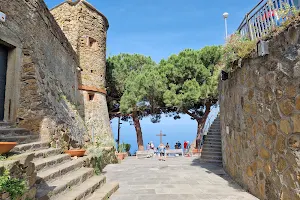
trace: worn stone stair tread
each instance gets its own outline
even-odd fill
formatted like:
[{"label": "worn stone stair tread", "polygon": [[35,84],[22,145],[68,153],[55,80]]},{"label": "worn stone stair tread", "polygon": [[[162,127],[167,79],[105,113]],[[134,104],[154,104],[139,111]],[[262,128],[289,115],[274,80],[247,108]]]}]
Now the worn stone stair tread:
[{"label": "worn stone stair tread", "polygon": [[83,182],[79,185],[72,187],[71,190],[67,191],[64,193],[52,197],[51,199],[56,200],[80,200],[85,198],[92,194],[98,188],[105,184],[106,180],[106,177],[102,175],[100,176],[94,176],[90,178]]},{"label": "worn stone stair tread", "polygon": [[86,200],[105,200],[109,199],[109,198],[119,187],[119,183],[113,182],[109,183],[107,183],[99,189],[94,192],[91,197],[90,197]]},{"label": "worn stone stair tread", "polygon": [[40,159],[35,160],[34,163],[36,167],[36,170],[39,171],[42,169],[44,169],[50,166],[51,166],[61,163],[66,160],[69,159],[71,159],[70,155],[66,154],[58,154],[60,155],[51,156],[46,158]]},{"label": "worn stone stair tread", "polygon": [[220,148],[221,150],[222,147],[220,143],[219,145],[213,144],[204,144],[204,147],[203,148],[207,147],[211,147]]},{"label": "worn stone stair tread", "polygon": [[80,157],[82,158],[75,159],[68,162],[63,163],[55,166],[51,168],[46,169],[38,172],[37,175],[38,179],[37,182],[40,182],[41,180],[46,181],[54,179],[60,176],[64,175],[73,170],[74,170],[78,169],[82,167],[87,158],[88,157]]},{"label": "worn stone stair tread", "polygon": [[220,148],[213,148],[207,147],[203,147],[203,150],[211,152],[222,152],[222,149]]},{"label": "worn stone stair tread", "polygon": [[28,135],[24,136],[0,136],[0,141],[7,142],[16,142],[20,144],[21,144],[37,141],[39,139],[39,135]]},{"label": "worn stone stair tread", "polygon": [[212,159],[200,158],[200,162],[204,162],[213,163],[222,163],[222,160]]},{"label": "worn stone stair tread", "polygon": [[22,155],[24,156],[29,155],[33,153],[34,153],[34,159],[37,159],[52,155],[58,154],[58,153],[62,150],[53,148],[49,148],[47,149],[42,149],[34,151],[30,151],[23,153],[22,153],[18,155]]},{"label": "worn stone stair tread", "polygon": [[0,121],[0,127],[3,126],[10,126],[13,125],[9,122]]},{"label": "worn stone stair tread", "polygon": [[32,150],[32,151],[44,148],[48,148],[49,144],[49,142],[34,142],[30,143],[22,144],[18,145],[11,150],[14,152],[22,152]]},{"label": "worn stone stair tread", "polygon": [[12,134],[10,135],[20,136],[24,136],[29,135],[30,131],[28,129],[22,128],[16,128],[4,127],[6,128],[0,127],[0,134],[5,135]]},{"label": "worn stone stair tread", "polygon": [[222,143],[221,139],[205,139],[205,142],[215,142]]},{"label": "worn stone stair tread", "polygon": [[58,195],[67,189],[72,187],[73,186],[83,182],[93,175],[94,173],[94,169],[92,168],[81,168],[81,169],[74,171],[71,172],[63,176],[59,179],[53,181],[49,181],[38,185],[38,191],[37,189],[36,199],[39,200],[49,199],[52,196]]},{"label": "worn stone stair tread", "polygon": [[222,152],[221,151],[219,152],[215,152],[205,151],[203,150],[201,155],[215,155],[222,156]]},{"label": "worn stone stair tread", "polygon": [[202,160],[203,159],[205,159],[210,160],[208,159],[217,160],[222,160],[222,156],[214,156],[210,155],[208,156],[204,155],[201,155]]}]

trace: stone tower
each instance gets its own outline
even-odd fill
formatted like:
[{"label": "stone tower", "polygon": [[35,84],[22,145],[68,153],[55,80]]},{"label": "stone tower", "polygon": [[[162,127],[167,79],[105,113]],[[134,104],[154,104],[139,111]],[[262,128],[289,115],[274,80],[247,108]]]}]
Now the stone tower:
[{"label": "stone tower", "polygon": [[75,52],[77,53],[80,65],[80,69],[78,69],[78,81],[81,98],[78,107],[87,127],[91,139],[99,136],[105,136],[112,137],[107,105],[106,98],[105,82],[106,62],[106,36],[109,26],[107,18],[100,12],[90,4],[84,0],[73,1],[69,0],[62,3],[51,10],[51,12],[59,25],[71,44]]}]

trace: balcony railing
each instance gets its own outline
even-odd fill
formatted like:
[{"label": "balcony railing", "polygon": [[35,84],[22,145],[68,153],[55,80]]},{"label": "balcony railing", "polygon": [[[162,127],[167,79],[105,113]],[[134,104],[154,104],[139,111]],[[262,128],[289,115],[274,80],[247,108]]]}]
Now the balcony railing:
[{"label": "balcony railing", "polygon": [[279,26],[288,19],[280,17],[278,11],[285,8],[287,4],[292,7],[299,8],[300,6],[300,0],[261,0],[249,13],[248,12],[239,27],[238,32],[243,36],[247,37],[252,40],[258,39],[269,33],[274,27]]}]

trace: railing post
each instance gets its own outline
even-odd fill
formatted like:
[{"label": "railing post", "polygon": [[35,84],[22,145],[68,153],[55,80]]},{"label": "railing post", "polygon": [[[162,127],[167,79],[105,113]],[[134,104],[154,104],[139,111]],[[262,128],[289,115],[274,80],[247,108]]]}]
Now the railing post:
[{"label": "railing post", "polygon": [[251,39],[249,40],[253,40],[252,31],[252,27],[249,22],[249,13],[247,13],[246,16],[246,22],[248,29],[248,37]]}]

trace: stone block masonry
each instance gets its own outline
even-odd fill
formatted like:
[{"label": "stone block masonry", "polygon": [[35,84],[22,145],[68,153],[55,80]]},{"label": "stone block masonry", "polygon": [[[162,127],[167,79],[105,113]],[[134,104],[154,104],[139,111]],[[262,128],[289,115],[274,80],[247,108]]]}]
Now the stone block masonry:
[{"label": "stone block masonry", "polygon": [[[42,0],[12,0],[1,2],[0,11],[7,15],[6,22],[0,22],[0,44],[6,46],[8,50],[8,63],[5,104],[5,120],[13,123],[17,122],[20,127],[26,128],[37,134],[40,134],[43,139],[52,141],[52,146],[66,146],[70,140],[71,147],[78,147],[91,141],[92,130],[91,123],[94,128],[95,135],[105,134],[112,137],[108,114],[104,87],[105,71],[106,31],[108,27],[107,19],[88,3],[80,1],[73,2],[69,1],[61,4],[55,10],[66,17],[63,26],[58,17],[56,21]],[[71,10],[66,11],[61,8],[68,5],[75,9],[76,13]],[[95,90],[85,90],[86,86]],[[79,19],[78,23],[72,19]],[[86,19],[91,23],[86,23]]]},{"label": "stone block masonry", "polygon": [[113,135],[110,126],[106,98],[105,84],[106,60],[106,33],[109,26],[108,21],[104,15],[98,11],[86,1],[77,0],[79,1],[67,1],[57,6],[51,10],[51,12],[67,37],[78,56],[81,70],[78,74],[80,80],[79,85],[81,97],[81,114],[85,120],[90,137],[102,135]]},{"label": "stone block masonry", "polygon": [[290,26],[287,30],[272,38],[269,42],[269,46],[270,54],[264,57],[253,57],[248,59],[244,59],[240,68],[231,73],[229,80],[221,81],[219,86],[220,98],[223,160],[223,165],[226,171],[239,183],[253,194],[261,199],[270,199],[295,200],[300,199],[300,81],[300,22]]}]

